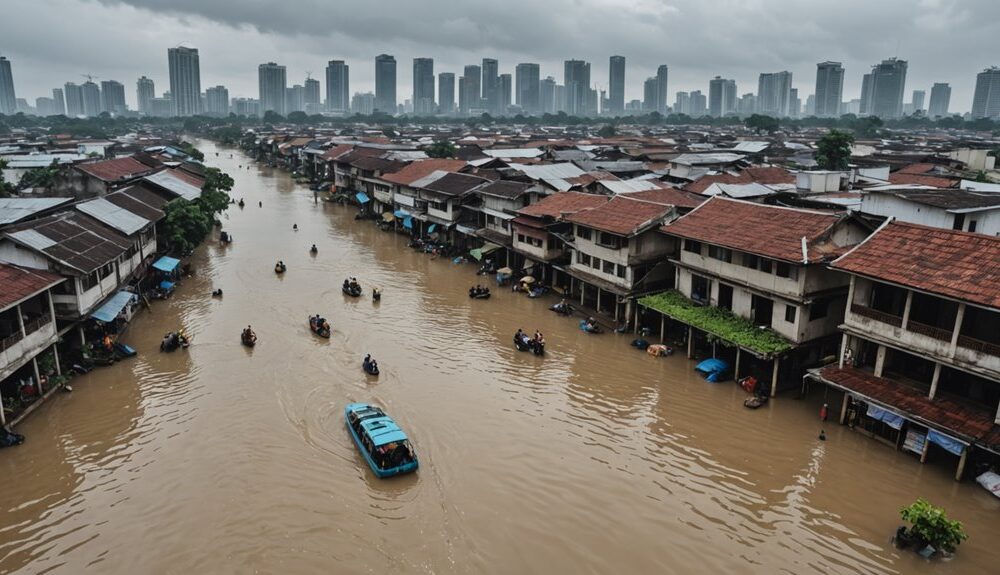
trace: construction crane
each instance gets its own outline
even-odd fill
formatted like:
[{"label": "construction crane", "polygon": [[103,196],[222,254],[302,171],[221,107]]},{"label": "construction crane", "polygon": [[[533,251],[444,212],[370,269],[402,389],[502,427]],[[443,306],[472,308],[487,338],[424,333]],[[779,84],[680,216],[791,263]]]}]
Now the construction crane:
[{"label": "construction crane", "polygon": [[99,77],[89,74],[81,74],[81,77],[87,78],[89,82],[91,82],[95,79],[99,79]]}]

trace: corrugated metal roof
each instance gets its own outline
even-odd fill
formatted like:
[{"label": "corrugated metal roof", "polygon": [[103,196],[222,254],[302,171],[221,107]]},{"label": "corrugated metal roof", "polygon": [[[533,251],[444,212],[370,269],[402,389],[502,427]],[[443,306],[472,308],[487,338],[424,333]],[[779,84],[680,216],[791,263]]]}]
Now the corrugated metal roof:
[{"label": "corrugated metal roof", "polygon": [[36,249],[43,250],[52,246],[56,245],[56,242],[34,230],[23,230],[11,233],[10,235],[19,242]]},{"label": "corrugated metal roof", "polygon": [[72,198],[0,198],[0,225],[14,223],[38,213],[45,211],[72,201]]},{"label": "corrugated metal roof", "polygon": [[4,234],[12,240],[36,250],[59,263],[83,273],[89,273],[121,256],[133,245],[133,241],[126,236],[96,219],[81,212],[69,210],[19,225]]},{"label": "corrugated metal roof", "polygon": [[691,153],[684,154],[672,160],[673,163],[685,165],[711,164],[724,163],[732,163],[740,160],[744,157],[740,154],[730,153]]},{"label": "corrugated metal roof", "polygon": [[77,154],[30,154],[28,155],[14,155],[4,156],[4,160],[7,164],[7,169],[20,169],[43,168],[50,166],[54,160],[61,164],[68,164],[85,160],[89,157],[88,156]]},{"label": "corrugated metal roof", "polygon": [[167,170],[165,170],[145,177],[142,180],[148,181],[161,187],[187,200],[194,200],[201,196],[201,190],[193,185],[183,180]]},{"label": "corrugated metal roof", "polygon": [[773,194],[774,190],[764,185],[754,182],[745,184],[737,184],[715,183],[709,186],[702,194],[708,196],[724,195],[733,198],[744,198],[755,197]]},{"label": "corrugated metal roof", "polygon": [[76,205],[77,209],[91,216],[105,224],[130,236],[152,223],[152,222],[133,213],[102,198],[93,200]]},{"label": "corrugated metal roof", "polygon": [[535,158],[544,154],[544,151],[538,148],[512,148],[508,149],[486,149],[481,152],[493,158]]}]

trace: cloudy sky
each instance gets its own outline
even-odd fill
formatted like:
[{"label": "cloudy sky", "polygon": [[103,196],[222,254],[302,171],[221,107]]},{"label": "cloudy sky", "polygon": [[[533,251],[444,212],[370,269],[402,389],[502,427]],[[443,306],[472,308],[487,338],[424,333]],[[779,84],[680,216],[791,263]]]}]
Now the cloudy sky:
[{"label": "cloudy sky", "polygon": [[256,65],[272,60],[287,66],[289,83],[302,83],[308,71],[323,82],[324,66],[329,59],[346,59],[351,67],[351,92],[373,90],[374,57],[381,52],[395,55],[398,63],[398,94],[401,101],[411,93],[412,57],[434,57],[436,72],[461,72],[461,67],[491,56],[500,59],[501,73],[512,72],[518,62],[540,62],[543,73],[562,81],[562,60],[576,58],[592,62],[592,79],[598,88],[607,86],[609,55],[627,56],[626,99],[642,98],[642,82],[660,63],[670,66],[670,91],[708,89],[708,80],[715,75],[736,79],[739,93],[756,91],[758,73],[789,70],[803,100],[814,91],[815,63],[826,60],[842,61],[846,69],[844,100],[859,97],[861,77],[877,60],[896,55],[909,61],[906,94],[942,81],[952,84],[951,111],[965,112],[970,108],[976,73],[1000,62],[1000,22],[996,0],[530,0],[370,0],[366,2],[324,0],[3,0],[0,22],[0,54],[11,59],[17,94],[31,101],[68,81],[82,82],[84,73],[125,83],[130,107],[135,105],[135,79],[144,74],[155,80],[158,94],[168,88],[166,48],[182,45],[199,48],[203,89],[218,84],[228,86],[231,96],[257,97]]}]

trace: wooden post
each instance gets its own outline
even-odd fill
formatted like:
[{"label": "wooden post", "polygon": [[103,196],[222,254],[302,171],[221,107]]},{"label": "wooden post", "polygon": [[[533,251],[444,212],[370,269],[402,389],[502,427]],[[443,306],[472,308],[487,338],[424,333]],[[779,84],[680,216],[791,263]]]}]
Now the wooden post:
[{"label": "wooden post", "polygon": [[967,460],[968,453],[971,447],[972,446],[967,446],[963,451],[959,461],[955,477],[955,481],[961,481],[962,476],[964,472],[965,467]]},{"label": "wooden post", "polygon": [[845,391],[844,394],[840,413],[839,424],[844,425],[846,421],[847,412],[850,401],[850,395]]},{"label": "wooden post", "polygon": [[771,387],[771,391],[770,396],[774,397],[776,396],[778,377],[780,359],[776,357],[773,360],[773,366]]},{"label": "wooden post", "polygon": [[693,351],[694,329],[692,326],[688,326],[688,331],[687,352],[687,356],[689,359],[693,359]]},{"label": "wooden post", "polygon": [[739,372],[741,357],[741,348],[737,347],[734,369],[734,379],[739,383]]},{"label": "wooden post", "polygon": [[930,443],[929,438],[929,428],[928,433],[925,435],[924,444],[920,459],[921,464],[925,463],[928,455],[929,447]]},{"label": "wooden post", "polygon": [[[665,342],[665,337],[666,315],[661,312],[660,340],[661,344]],[[997,415],[1000,416],[1000,414]]]}]

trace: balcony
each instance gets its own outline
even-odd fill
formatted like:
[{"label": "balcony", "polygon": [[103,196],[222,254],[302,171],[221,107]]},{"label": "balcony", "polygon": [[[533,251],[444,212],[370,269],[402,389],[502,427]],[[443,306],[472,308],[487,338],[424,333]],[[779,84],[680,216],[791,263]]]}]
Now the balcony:
[{"label": "balcony", "polygon": [[18,332],[10,335],[0,340],[0,379],[2,379],[29,361],[45,348],[57,340],[56,325],[50,314],[46,313],[24,324],[24,332]]},{"label": "balcony", "polygon": [[857,315],[871,319],[879,322],[888,324],[898,328],[902,326],[902,318],[888,313],[879,311],[869,307],[854,303],[851,306],[851,313]]},{"label": "balcony", "polygon": [[982,341],[961,334],[958,339],[958,347],[968,349],[980,353],[997,357],[1000,357],[1000,345]]},{"label": "balcony", "polygon": [[952,331],[909,320],[906,329],[909,331],[946,342],[950,342],[952,338]]}]

